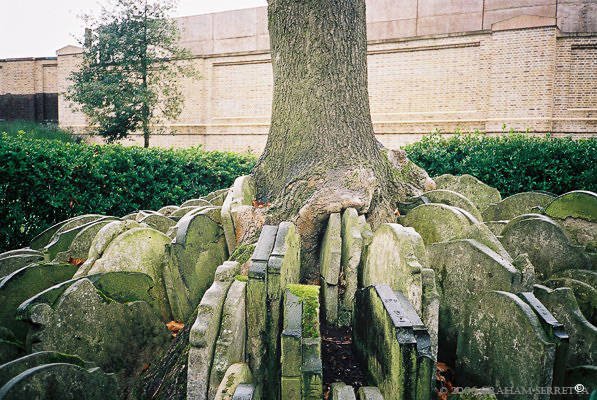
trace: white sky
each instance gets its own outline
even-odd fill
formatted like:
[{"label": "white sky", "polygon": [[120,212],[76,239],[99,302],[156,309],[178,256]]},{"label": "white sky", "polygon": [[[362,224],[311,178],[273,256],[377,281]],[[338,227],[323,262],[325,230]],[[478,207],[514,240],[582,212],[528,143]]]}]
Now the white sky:
[{"label": "white sky", "polygon": [[[0,58],[35,57],[54,56],[57,49],[69,44],[77,44],[72,35],[80,36],[83,26],[79,17],[81,14],[97,12],[101,4],[105,4],[107,0],[0,0]],[[266,5],[266,0],[179,0],[178,9],[173,16],[182,16],[261,6]]]}]

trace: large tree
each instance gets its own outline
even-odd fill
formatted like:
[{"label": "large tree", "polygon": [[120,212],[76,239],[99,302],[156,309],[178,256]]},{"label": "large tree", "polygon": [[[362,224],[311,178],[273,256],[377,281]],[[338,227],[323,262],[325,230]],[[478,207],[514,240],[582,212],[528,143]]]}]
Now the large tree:
[{"label": "large tree", "polygon": [[177,23],[168,17],[176,2],[171,0],[114,0],[110,7],[104,7],[98,17],[86,16],[85,21],[88,27],[83,44],[83,56],[80,68],[71,75],[72,83],[67,98],[79,106],[89,119],[90,124],[110,142],[126,137],[130,132],[143,131],[144,146],[148,147],[152,127],[167,119],[175,119],[180,113],[184,103],[179,78],[199,76],[188,60],[191,55],[187,50],[179,46],[179,33]]},{"label": "large tree", "polygon": [[268,13],[274,83],[272,118],[267,145],[253,173],[256,180],[259,200],[271,204],[268,215],[271,222],[287,219],[295,220],[303,238],[303,257],[308,269],[314,267],[321,226],[329,214],[353,206],[374,225],[391,220],[398,201],[420,193],[425,186],[432,187],[433,183],[424,171],[407,160],[403,152],[386,150],[375,138],[370,113],[367,79],[367,50],[365,0],[268,0]]}]

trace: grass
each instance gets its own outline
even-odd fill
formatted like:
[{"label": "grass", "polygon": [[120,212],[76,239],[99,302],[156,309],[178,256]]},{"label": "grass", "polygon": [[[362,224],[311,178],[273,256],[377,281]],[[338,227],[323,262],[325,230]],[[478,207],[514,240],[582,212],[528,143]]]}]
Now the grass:
[{"label": "grass", "polygon": [[20,136],[24,136],[30,138],[46,140],[58,140],[63,142],[74,143],[80,142],[80,139],[68,131],[60,128],[56,125],[52,124],[41,124],[30,121],[0,121],[0,133],[15,137]]}]

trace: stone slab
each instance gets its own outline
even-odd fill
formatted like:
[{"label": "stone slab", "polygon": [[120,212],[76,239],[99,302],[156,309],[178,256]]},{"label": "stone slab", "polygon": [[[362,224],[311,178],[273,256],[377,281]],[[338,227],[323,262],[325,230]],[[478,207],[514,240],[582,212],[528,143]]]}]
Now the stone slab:
[{"label": "stone slab", "polygon": [[552,195],[540,192],[525,192],[515,194],[487,207],[483,212],[483,220],[488,221],[494,221],[509,220],[517,216],[525,214],[537,212],[544,209],[546,206],[554,200],[554,196]]},{"label": "stone slab", "polygon": [[330,214],[326,229],[321,243],[320,260],[320,270],[323,281],[331,285],[337,285],[339,280],[341,261],[342,240],[341,233],[341,215],[337,213]]},{"label": "stone slab", "polygon": [[501,200],[501,196],[498,190],[487,185],[475,177],[467,174],[459,176],[445,174],[434,178],[438,190],[439,189],[446,189],[454,191],[463,195],[475,204],[476,208],[481,212],[491,204],[499,202]]}]

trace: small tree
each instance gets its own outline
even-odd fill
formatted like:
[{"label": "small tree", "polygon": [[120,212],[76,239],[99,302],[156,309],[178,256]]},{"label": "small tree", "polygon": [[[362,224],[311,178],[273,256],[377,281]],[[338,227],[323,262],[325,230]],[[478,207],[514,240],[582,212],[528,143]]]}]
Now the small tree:
[{"label": "small tree", "polygon": [[190,61],[191,53],[178,45],[179,33],[177,23],[168,17],[175,4],[175,0],[113,0],[111,8],[103,8],[98,17],[83,17],[88,27],[83,44],[83,56],[80,68],[71,74],[72,83],[66,98],[76,103],[87,116],[91,124],[110,142],[126,137],[130,132],[142,130],[144,137],[144,146],[149,147],[150,125],[159,123],[165,119],[172,120],[180,114],[184,100],[179,83],[180,77],[198,77],[198,73]]}]

